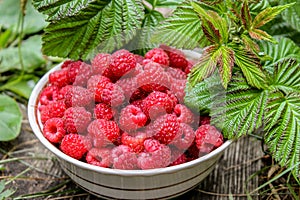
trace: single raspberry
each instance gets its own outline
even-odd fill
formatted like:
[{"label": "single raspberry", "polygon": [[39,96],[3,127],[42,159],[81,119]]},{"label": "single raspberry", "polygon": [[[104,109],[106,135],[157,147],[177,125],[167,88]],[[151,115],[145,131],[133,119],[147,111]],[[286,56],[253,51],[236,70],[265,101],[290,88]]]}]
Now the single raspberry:
[{"label": "single raspberry", "polygon": [[182,150],[186,150],[191,146],[194,141],[195,137],[195,134],[193,128],[187,124],[181,123],[180,125],[180,129],[179,129],[177,134],[171,143],[173,145],[177,147],[175,148]]},{"label": "single raspberry", "polygon": [[182,104],[177,104],[174,108],[174,113],[176,114],[177,118],[180,123],[193,124],[196,120],[195,121],[195,116],[191,110],[189,108]]},{"label": "single raspberry", "polygon": [[137,156],[128,146],[124,145],[120,145],[113,148],[112,151],[113,168],[117,169],[132,170],[137,169]]},{"label": "single raspberry", "polygon": [[187,158],[185,154],[181,151],[176,149],[172,149],[171,154],[171,162],[170,166],[173,166],[185,163],[187,162]]},{"label": "single raspberry", "polygon": [[66,131],[69,133],[85,133],[88,126],[91,121],[91,117],[92,117],[91,113],[87,111],[84,107],[69,107],[65,112],[63,117]]},{"label": "single raspberry", "polygon": [[84,155],[91,147],[91,144],[89,140],[84,136],[77,134],[67,134],[62,140],[60,147],[61,151],[73,158],[80,160]]},{"label": "single raspberry", "polygon": [[204,125],[210,124],[211,117],[207,116],[200,116],[199,125],[199,126]]},{"label": "single raspberry", "polygon": [[178,123],[177,118],[175,115],[171,114],[166,114],[162,116],[161,116],[154,121],[150,126],[152,130],[153,136],[153,138],[159,141],[160,143],[165,144],[169,144],[175,137],[177,135],[180,128],[180,124]]},{"label": "single raspberry", "polygon": [[162,92],[156,91],[154,91],[146,97],[143,101],[143,111],[149,118],[153,119],[157,118],[157,117],[167,113],[172,113],[174,108],[175,104],[173,100],[168,94]]},{"label": "single raspberry", "polygon": [[74,87],[71,85],[67,85],[63,87],[59,90],[58,97],[59,100],[64,100],[65,98],[66,93]]},{"label": "single raspberry", "polygon": [[[171,158],[171,151],[169,147],[163,144],[158,145],[157,142],[152,142],[148,140],[154,140],[152,139],[148,139],[144,141],[144,142],[145,148],[146,149],[151,149],[151,152],[143,152],[139,154],[137,163],[140,169],[149,169],[162,168],[166,167],[170,164]],[[155,143],[155,148],[149,147],[146,148],[147,144],[145,144],[146,143],[151,144]]]},{"label": "single raspberry", "polygon": [[177,68],[184,70],[188,65],[189,63],[185,56],[183,52],[177,49],[172,48],[164,45],[159,46],[166,52],[169,57],[170,63],[170,67]]},{"label": "single raspberry", "polygon": [[162,145],[158,140],[154,139],[146,139],[144,142],[144,147],[146,152],[154,152],[160,149]]},{"label": "single raspberry", "polygon": [[171,86],[170,90],[177,98],[180,104],[183,104],[184,102],[185,93],[185,89],[187,81],[188,80],[181,79],[183,80],[180,80],[176,79],[178,80],[171,79],[173,80]]},{"label": "single raspberry", "polygon": [[55,101],[45,106],[40,110],[41,118],[42,123],[44,124],[48,119],[53,118],[62,118],[66,109],[66,105],[65,105],[64,101]]},{"label": "single raspberry", "polygon": [[187,79],[187,76],[185,72],[181,70],[182,69],[168,67],[166,70],[167,73],[174,79],[179,79],[179,80],[183,79]]},{"label": "single raspberry", "polygon": [[87,129],[89,134],[93,137],[94,141],[94,146],[97,147],[102,147],[106,146],[115,142],[119,139],[120,134],[120,130],[117,124],[113,121],[109,121],[102,119],[96,119],[90,123]]},{"label": "single raspberry", "polygon": [[75,61],[69,64],[67,76],[70,83],[74,85],[78,85],[84,87],[85,87],[88,80],[92,74],[92,70],[91,66],[79,60],[80,61]]},{"label": "single raspberry", "polygon": [[107,148],[93,148],[89,150],[86,156],[86,159],[87,163],[97,166],[108,168],[111,167],[112,161],[111,153],[111,149]]},{"label": "single raspberry", "polygon": [[140,108],[133,105],[129,105],[122,109],[120,114],[119,121],[120,128],[124,131],[133,131],[145,125],[147,121],[147,117]]},{"label": "single raspberry", "polygon": [[66,133],[65,129],[64,128],[64,124],[62,119],[60,118],[51,118],[46,121],[43,127],[43,134],[47,140],[51,142],[52,143],[58,143],[62,140]]},{"label": "single raspberry", "polygon": [[159,48],[155,48],[153,49],[152,49],[145,54],[145,58],[148,59],[152,60],[152,61],[160,64],[164,67],[170,66],[169,65],[169,58],[167,54],[163,49]]},{"label": "single raspberry", "polygon": [[45,87],[41,92],[39,99],[40,104],[43,105],[47,105],[53,102],[58,100],[59,98],[59,88],[57,86],[53,85],[48,85],[50,86]]},{"label": "single raspberry", "polygon": [[112,54],[111,58],[111,62],[109,66],[113,75],[118,78],[122,77],[124,75],[132,69],[136,67],[137,61],[136,63],[136,58],[133,54],[128,51],[124,49],[120,50],[119,50]]},{"label": "single raspberry", "polygon": [[196,130],[195,135],[196,140],[196,145],[200,152],[201,153],[206,154],[210,152],[223,144],[223,135],[213,126],[206,124],[208,125],[202,125]]},{"label": "single raspberry", "polygon": [[109,65],[111,62],[111,55],[109,54],[104,53],[100,53],[96,55],[91,61],[92,66],[93,74],[97,74],[102,75],[104,74],[107,69],[108,71]]},{"label": "single raspberry", "polygon": [[142,132],[138,132],[137,134],[133,136],[125,132],[124,132],[121,137],[121,142],[122,144],[127,146],[131,148],[134,152],[139,153],[143,151],[144,149],[144,141],[146,140],[147,136],[146,134]]},{"label": "single raspberry", "polygon": [[77,106],[82,107],[86,107],[94,103],[93,100],[93,94],[87,89],[83,87],[79,86],[74,86],[68,90],[65,95],[65,103],[67,107],[75,107]]},{"label": "single raspberry", "polygon": [[137,80],[138,87],[142,88],[143,90],[147,92],[158,91],[166,91],[170,86],[170,77],[158,63],[150,62],[144,66],[144,71],[136,76]]},{"label": "single raspberry", "polygon": [[113,111],[113,109],[109,106],[108,105],[103,103],[99,103],[98,105],[97,103],[94,109],[94,115],[96,119],[102,119],[109,120],[113,119],[115,111]]},{"label": "single raspberry", "polygon": [[50,72],[49,79],[49,83],[52,85],[58,86],[60,88],[65,86],[69,84],[70,84],[69,80],[67,76],[68,70],[68,68],[64,68],[57,70],[51,73]]},{"label": "single raspberry", "polygon": [[97,87],[98,84],[100,83],[107,82],[111,82],[110,79],[104,76],[100,75],[93,75],[95,76],[91,76],[87,82],[87,89],[89,89],[91,91],[95,91]]},{"label": "single raspberry", "polygon": [[97,102],[104,103],[113,107],[115,107],[119,106],[124,102],[125,98],[122,88],[115,84],[110,82],[103,82],[98,84],[96,89],[94,93],[95,101]]},{"label": "single raspberry", "polygon": [[119,86],[121,88],[122,88],[124,95],[127,100],[129,100],[134,93],[138,88],[137,84],[137,80],[136,77],[132,77],[130,78],[122,78],[118,80],[115,84]]}]

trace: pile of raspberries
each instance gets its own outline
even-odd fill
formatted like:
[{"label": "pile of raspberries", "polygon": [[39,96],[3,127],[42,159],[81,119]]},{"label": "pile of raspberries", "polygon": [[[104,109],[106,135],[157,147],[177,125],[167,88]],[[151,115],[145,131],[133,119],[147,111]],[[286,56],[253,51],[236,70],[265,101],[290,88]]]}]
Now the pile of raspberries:
[{"label": "pile of raspberries", "polygon": [[187,80],[187,76],[192,67],[192,63],[186,58],[182,51],[164,45],[150,50],[144,56],[136,55],[124,49],[116,51],[112,54],[99,53],[89,62],[66,60],[59,69],[50,73],[48,83],[39,95],[39,109],[40,119],[43,125],[43,134],[45,138],[67,155],[71,157],[93,165],[108,168],[131,170],[136,169],[148,169],[161,168],[181,164],[198,158],[208,153],[223,144],[223,136],[214,126],[210,125],[210,118],[192,112],[188,107],[184,105],[185,87]]}]

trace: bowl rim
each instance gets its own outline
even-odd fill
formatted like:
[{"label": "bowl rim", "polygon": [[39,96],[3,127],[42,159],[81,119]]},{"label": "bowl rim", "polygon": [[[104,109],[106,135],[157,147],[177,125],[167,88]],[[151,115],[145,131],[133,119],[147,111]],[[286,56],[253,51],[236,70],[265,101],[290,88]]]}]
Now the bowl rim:
[{"label": "bowl rim", "polygon": [[225,141],[222,145],[211,152],[201,157],[196,159],[179,165],[171,166],[163,168],[150,169],[140,170],[127,170],[107,168],[102,167],[89,164],[71,157],[65,154],[56,147],[44,137],[39,124],[38,119],[37,106],[38,102],[38,98],[42,89],[48,81],[49,74],[56,70],[60,68],[63,62],[55,66],[44,75],[37,83],[33,89],[29,99],[27,108],[28,110],[27,112],[29,123],[35,135],[42,144],[51,152],[59,158],[77,166],[78,167],[82,168],[96,172],[105,174],[125,176],[153,176],[153,175],[173,173],[185,169],[194,167],[200,163],[210,159],[224,152],[230,145],[234,141],[230,140]]}]

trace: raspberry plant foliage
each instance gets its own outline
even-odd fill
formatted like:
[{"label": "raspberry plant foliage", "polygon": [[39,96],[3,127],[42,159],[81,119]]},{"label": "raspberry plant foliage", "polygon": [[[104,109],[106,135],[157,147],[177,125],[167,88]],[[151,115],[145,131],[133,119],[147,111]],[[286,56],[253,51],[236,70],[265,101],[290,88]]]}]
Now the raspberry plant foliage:
[{"label": "raspberry plant foliage", "polygon": [[[142,48],[147,48],[154,44],[164,43],[179,48],[189,49],[202,48],[202,55],[193,68],[188,78],[185,101],[188,106],[203,113],[207,113],[212,117],[212,121],[223,133],[226,138],[235,139],[244,135],[254,133],[261,133],[273,157],[282,165],[292,168],[295,177],[299,176],[300,148],[299,139],[300,135],[300,102],[300,73],[300,46],[296,43],[300,30],[299,3],[292,0],[287,1],[257,0],[204,0],[200,1],[190,0],[181,1],[167,0],[83,0],[33,0],[35,7],[42,13],[47,15],[48,24],[43,37],[43,52],[48,55],[78,59],[86,59],[93,50],[110,51],[120,48],[131,46]],[[176,7],[171,16],[165,18],[155,7]],[[286,30],[294,30],[288,36]],[[151,6],[147,6],[144,2],[148,2]],[[282,37],[287,36],[293,39]]]}]

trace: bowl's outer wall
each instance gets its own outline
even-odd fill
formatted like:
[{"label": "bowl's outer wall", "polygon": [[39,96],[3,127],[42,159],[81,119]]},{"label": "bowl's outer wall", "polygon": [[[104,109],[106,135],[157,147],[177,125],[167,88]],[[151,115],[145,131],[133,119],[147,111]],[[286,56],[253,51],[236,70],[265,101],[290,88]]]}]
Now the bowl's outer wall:
[{"label": "bowl's outer wall", "polygon": [[117,170],[98,167],[79,161],[68,156],[63,153],[56,147],[49,142],[42,134],[42,126],[39,119],[37,105],[39,95],[41,91],[45,86],[48,81],[48,75],[53,71],[59,69],[61,65],[55,67],[42,77],[33,90],[28,103],[28,118],[33,131],[36,136],[45,147],[58,157],[58,159],[64,171],[77,183],[83,188],[89,192],[100,197],[108,199],[168,199],[182,194],[188,191],[200,183],[214,168],[223,153],[231,143],[231,141],[226,141],[223,145],[212,152],[211,153],[200,158],[180,165],[160,169],[146,170]]},{"label": "bowl's outer wall", "polygon": [[168,173],[160,173],[158,168],[158,173],[151,176],[135,175],[137,176],[126,176],[115,174],[104,174],[89,170],[75,165],[64,160],[60,160],[60,163],[65,172],[77,183],[84,189],[100,197],[108,199],[167,199],[175,197],[188,191],[199,184],[214,168],[216,163],[222,154],[220,153],[203,162],[188,168],[188,167],[182,170],[175,171]]}]

